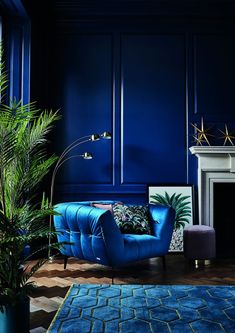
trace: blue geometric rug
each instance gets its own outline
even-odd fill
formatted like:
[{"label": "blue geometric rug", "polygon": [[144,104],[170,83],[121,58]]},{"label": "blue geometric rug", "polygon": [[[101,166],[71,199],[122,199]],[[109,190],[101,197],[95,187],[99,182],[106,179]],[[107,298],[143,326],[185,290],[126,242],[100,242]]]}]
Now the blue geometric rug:
[{"label": "blue geometric rug", "polygon": [[227,332],[231,333],[235,333],[235,286],[200,286],[178,285],[171,286],[167,285],[119,285],[75,284],[70,289],[61,307],[58,311],[48,330],[51,333],[154,333],[223,333]]}]

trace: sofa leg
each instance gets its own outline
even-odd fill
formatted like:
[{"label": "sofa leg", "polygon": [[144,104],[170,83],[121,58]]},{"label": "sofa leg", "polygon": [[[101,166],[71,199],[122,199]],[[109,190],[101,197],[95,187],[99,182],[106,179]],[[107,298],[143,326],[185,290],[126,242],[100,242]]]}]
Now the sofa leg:
[{"label": "sofa leg", "polygon": [[65,255],[64,258],[64,269],[66,269],[67,264],[68,260],[68,256]]},{"label": "sofa leg", "polygon": [[164,271],[166,268],[166,263],[165,256],[161,256],[162,260],[162,264]]}]

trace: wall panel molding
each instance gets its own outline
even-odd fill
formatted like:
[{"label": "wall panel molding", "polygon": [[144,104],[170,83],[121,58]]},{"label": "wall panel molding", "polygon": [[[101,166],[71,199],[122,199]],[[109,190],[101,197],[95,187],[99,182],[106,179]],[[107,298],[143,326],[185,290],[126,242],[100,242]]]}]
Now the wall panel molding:
[{"label": "wall panel molding", "polygon": [[[233,101],[230,97],[220,104],[217,99],[233,90],[233,66],[235,18],[235,2],[218,0],[193,1],[163,1],[127,0],[102,1],[89,0],[75,1],[56,0],[54,10],[54,22],[50,23],[54,40],[64,39],[65,46],[68,39],[73,40],[67,49],[58,44],[58,50],[62,49],[62,54],[52,56],[51,63],[66,73],[70,72],[80,79],[71,82],[61,81],[56,71],[51,73],[51,86],[60,81],[60,87],[54,87],[54,93],[51,97],[64,112],[63,129],[59,128],[59,134],[56,139],[57,149],[63,147],[82,131],[90,133],[96,127],[110,127],[113,135],[111,146],[90,146],[85,148],[99,158],[91,162],[90,166],[80,167],[81,163],[71,165],[62,172],[58,180],[57,187],[62,196],[78,199],[111,197],[120,199],[129,197],[133,200],[146,200],[146,184],[192,183],[196,184],[196,164],[188,149],[193,143],[193,128],[190,123],[199,123],[202,115],[206,122],[220,125],[227,120],[232,127],[235,118]],[[229,70],[228,75],[232,74],[229,80],[218,82],[219,73],[217,65],[220,61]],[[216,41],[220,35],[231,37],[230,44],[224,41],[221,48]],[[107,41],[98,43],[99,36]],[[78,36],[83,36],[83,41],[78,42]],[[51,45],[48,45],[48,51],[53,52]],[[102,98],[97,98],[102,89]],[[64,58],[61,65],[60,57]],[[228,57],[230,61],[224,61]]]},{"label": "wall panel molding", "polygon": [[[59,34],[56,39],[56,50],[63,50],[57,59],[56,66],[54,71],[56,76],[56,84],[54,88],[54,97],[58,106],[62,108],[63,118],[60,126],[57,131],[57,150],[61,150],[79,137],[95,133],[101,134],[105,130],[113,132],[114,117],[113,98],[113,41],[112,34],[86,33],[73,31],[74,33],[67,33]],[[113,185],[114,181],[113,177],[114,171],[109,167],[113,165],[114,148],[111,141],[102,140],[102,142],[87,143],[79,147],[78,151],[88,151],[92,153],[94,157],[91,161],[77,161],[74,159],[69,160],[66,166],[66,173],[62,172],[58,180],[66,184],[92,185],[108,184]],[[57,94],[59,90],[62,94]]]},{"label": "wall panel molding", "polygon": [[[186,104],[186,83],[185,34],[130,34],[126,33],[121,35],[122,40],[121,87],[121,132],[120,136],[121,144],[121,184],[135,184],[157,182],[161,179],[165,182],[171,182],[171,163],[168,156],[178,161],[179,165],[174,170],[175,176],[182,182],[186,182],[187,152],[187,147],[185,135],[186,121],[185,116],[187,111]],[[170,118],[179,120],[177,126],[173,126]]]},{"label": "wall panel molding", "polygon": [[213,119],[223,115],[225,119],[229,120],[233,119],[235,102],[233,106],[235,83],[235,67],[233,54],[235,53],[235,41],[234,34],[230,30],[225,32],[207,33],[193,34],[193,41],[194,55],[193,59],[194,75],[194,113],[195,115],[208,117]]}]

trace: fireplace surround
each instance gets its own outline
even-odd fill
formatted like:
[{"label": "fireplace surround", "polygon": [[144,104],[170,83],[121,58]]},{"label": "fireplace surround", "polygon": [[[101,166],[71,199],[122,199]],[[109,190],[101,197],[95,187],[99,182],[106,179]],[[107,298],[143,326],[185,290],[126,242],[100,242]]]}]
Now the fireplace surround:
[{"label": "fireplace surround", "polygon": [[235,190],[235,147],[231,146],[193,146],[189,148],[191,153],[195,155],[198,159],[198,210],[199,224],[206,225],[214,228],[216,233],[216,249],[217,257],[235,257],[235,250],[234,246],[235,238],[235,228],[233,218],[234,211],[233,194]]},{"label": "fireplace surround", "polygon": [[214,227],[214,183],[235,183],[235,147],[231,146],[193,146],[189,148],[191,153],[195,155],[198,159],[198,194],[199,224],[207,225],[213,227]]}]

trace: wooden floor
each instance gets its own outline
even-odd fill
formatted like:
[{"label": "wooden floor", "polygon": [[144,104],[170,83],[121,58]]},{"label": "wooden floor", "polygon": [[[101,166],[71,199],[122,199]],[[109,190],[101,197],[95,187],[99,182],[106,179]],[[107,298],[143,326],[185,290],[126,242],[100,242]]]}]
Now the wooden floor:
[{"label": "wooden floor", "polygon": [[204,265],[200,263],[198,269],[191,263],[187,262],[182,254],[170,254],[166,256],[166,269],[164,270],[162,266],[162,262],[160,258],[156,258],[139,262],[117,270],[113,272],[110,268],[73,259],[69,259],[66,270],[64,270],[63,263],[63,259],[59,258],[55,259],[52,263],[46,263],[36,274],[33,278],[37,286],[31,297],[31,333],[45,333],[72,283],[92,284],[111,284],[113,279],[113,284],[175,284],[208,285],[235,285],[235,259],[216,259],[209,265]]}]

